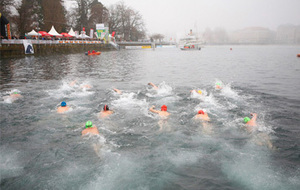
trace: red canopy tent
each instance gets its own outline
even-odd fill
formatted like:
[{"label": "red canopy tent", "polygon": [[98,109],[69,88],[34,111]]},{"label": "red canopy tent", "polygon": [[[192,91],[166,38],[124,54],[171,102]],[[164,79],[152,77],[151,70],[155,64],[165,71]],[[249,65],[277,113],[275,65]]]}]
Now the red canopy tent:
[{"label": "red canopy tent", "polygon": [[73,37],[73,36],[67,33],[62,33],[60,34],[64,37],[68,37],[67,38]]},{"label": "red canopy tent", "polygon": [[44,38],[44,36],[48,37],[52,37],[52,35],[44,31],[40,31],[37,33],[40,33]]}]

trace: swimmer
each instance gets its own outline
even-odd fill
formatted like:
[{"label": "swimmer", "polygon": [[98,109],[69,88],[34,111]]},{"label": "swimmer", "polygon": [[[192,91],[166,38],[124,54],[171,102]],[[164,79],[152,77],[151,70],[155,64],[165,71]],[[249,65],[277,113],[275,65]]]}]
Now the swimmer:
[{"label": "swimmer", "polygon": [[100,112],[100,116],[101,118],[105,118],[114,113],[113,111],[109,110],[109,109],[108,105],[104,105],[103,110]]},{"label": "swimmer", "polygon": [[116,93],[121,94],[123,94],[121,93],[123,92],[118,89],[115,88],[113,89]]},{"label": "swimmer", "polygon": [[69,85],[70,86],[72,87],[76,85],[77,84],[77,80],[74,80],[70,82]]},{"label": "swimmer", "polygon": [[219,82],[217,82],[216,85],[216,89],[222,89],[221,83]]},{"label": "swimmer", "polygon": [[154,109],[155,107],[156,106],[152,105],[149,110],[154,113],[156,113],[160,116],[165,118],[169,116],[170,114],[171,113],[167,112],[167,106],[165,105],[161,106],[161,112],[160,110],[156,110]]},{"label": "swimmer", "polygon": [[156,90],[158,90],[158,87],[151,82],[147,84],[150,85]]},{"label": "swimmer", "polygon": [[158,130],[160,131],[164,130],[163,129],[167,131],[170,131],[171,129],[170,125],[168,124],[167,120],[170,115],[169,111],[168,113],[167,110],[167,106],[165,105],[161,106],[161,111],[153,109],[155,108],[154,104],[153,106],[151,106],[149,110],[154,113],[157,113],[160,117],[160,121],[158,123],[160,129]]},{"label": "swimmer", "polygon": [[200,90],[194,90],[196,89],[190,91],[192,92],[190,93],[195,92],[199,94],[202,95],[202,91]]},{"label": "swimmer", "polygon": [[199,110],[197,114],[194,118],[195,120],[200,121],[201,121],[202,127],[202,132],[205,134],[212,135],[213,131],[213,128],[211,123],[209,123],[210,121],[210,119],[207,113],[202,110]]},{"label": "swimmer", "polygon": [[[258,145],[262,146],[263,145],[268,145],[266,146],[270,149],[274,149],[273,145],[272,144],[269,136],[265,133],[259,132],[260,133],[255,133],[253,137]],[[251,113],[251,116],[254,116],[250,119],[249,117],[245,117],[244,120],[244,121],[246,125],[246,129],[249,133],[253,133],[256,129],[257,125],[256,121],[257,117],[257,114],[255,113]]]},{"label": "swimmer", "polygon": [[13,102],[19,99],[20,98],[24,97],[23,96],[17,92],[14,92],[12,93],[8,96],[3,96],[4,101],[11,102]]},{"label": "swimmer", "polygon": [[250,119],[249,117],[245,117],[244,119],[245,125],[246,123],[246,128],[248,132],[253,132],[255,126],[256,128],[257,124],[256,122],[257,116],[257,114],[255,113],[251,113],[251,116],[254,116]]},{"label": "swimmer", "polygon": [[94,124],[94,127],[91,121],[87,121],[85,125],[85,128],[82,132],[82,136],[83,136],[89,133],[90,134],[95,135],[99,135],[99,132],[96,126]]},{"label": "swimmer", "polygon": [[202,110],[199,110],[198,113],[194,118],[195,120],[208,121],[206,122],[210,121],[210,119],[207,113]]},{"label": "swimmer", "polygon": [[84,84],[80,86],[80,88],[85,89],[91,89],[92,87],[92,86],[88,84]]},{"label": "swimmer", "polygon": [[57,108],[57,113],[63,113],[69,110],[70,107],[67,106],[66,102],[62,101],[64,102],[61,102],[61,106]]}]

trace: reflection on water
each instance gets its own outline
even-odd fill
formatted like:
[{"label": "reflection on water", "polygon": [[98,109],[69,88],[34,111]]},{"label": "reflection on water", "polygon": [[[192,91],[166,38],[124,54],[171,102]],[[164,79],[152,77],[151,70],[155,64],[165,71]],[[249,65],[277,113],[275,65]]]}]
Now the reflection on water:
[{"label": "reflection on water", "polygon": [[[1,140],[0,151],[1,189],[169,189],[298,189],[300,185],[298,160],[299,150],[298,126],[299,120],[299,88],[290,89],[292,81],[299,81],[299,75],[295,71],[299,70],[300,65],[295,57],[296,47],[239,46],[230,51],[228,47],[207,47],[199,52],[184,52],[177,49],[167,49],[102,52],[101,56],[93,57],[77,54],[41,57],[26,57],[22,59],[1,59],[0,97],[1,119]],[[243,118],[254,112],[258,113],[258,126],[256,133],[250,134],[244,129]],[[171,115],[165,123],[148,110],[154,104],[158,109],[163,104],[167,105]],[[81,132],[89,119],[98,129],[101,135],[81,137]],[[193,119],[200,109],[208,113],[211,122],[198,122]],[[101,118],[97,116],[105,103],[115,112],[107,118]],[[56,113],[57,106],[64,100],[71,108],[68,112],[61,114]],[[24,97],[10,102],[6,101],[2,98],[10,95],[13,91],[17,91]],[[156,90],[147,85],[150,81],[160,87]],[[269,150],[267,142],[268,138],[276,148]],[[215,89],[216,82],[222,83],[222,89]],[[116,93],[113,88],[121,89],[122,94]],[[168,130],[159,130],[162,125],[167,126]],[[202,94],[196,93],[193,89],[201,90]],[[92,88],[81,88],[88,85]]]}]

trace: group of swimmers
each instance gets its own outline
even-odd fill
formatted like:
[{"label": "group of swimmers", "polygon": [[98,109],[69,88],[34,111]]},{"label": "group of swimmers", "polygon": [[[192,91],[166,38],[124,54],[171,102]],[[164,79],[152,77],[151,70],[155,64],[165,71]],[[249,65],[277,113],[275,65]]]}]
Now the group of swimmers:
[{"label": "group of swimmers", "polygon": [[[171,114],[169,113],[166,105],[162,105],[160,109],[155,109],[155,105],[152,105],[149,109],[149,111],[158,115],[161,119],[159,123],[158,122],[161,131],[165,126],[166,128],[166,121]],[[202,110],[198,110],[197,114],[193,117],[194,120],[203,122],[202,123],[204,128],[208,129],[212,125],[207,124],[211,121],[209,116],[208,113]],[[255,113],[251,113],[252,118],[246,117],[244,119],[245,126],[246,130],[250,133],[252,133],[255,131],[257,124],[256,122],[257,118],[257,114]],[[91,121],[87,121],[85,124],[85,128],[82,132],[82,136],[86,135],[87,134],[95,135],[99,135],[99,131],[95,125],[93,125]],[[101,118],[105,118],[109,116],[114,113],[112,110],[110,110],[108,105],[104,105],[102,110],[100,111],[99,116]],[[57,113],[61,113],[65,112],[69,110],[69,108],[66,103],[67,102],[62,101],[60,107],[57,108]],[[160,88],[151,82],[147,84],[151,86],[156,90]],[[218,90],[222,89],[222,85],[220,83],[216,83],[216,84],[215,88]],[[201,90],[191,90],[191,92],[194,92],[200,95],[204,95],[203,94]],[[121,95],[122,91],[116,88],[112,89],[117,93]],[[272,148],[272,144],[268,138],[267,143],[267,144],[269,148]]]},{"label": "group of swimmers", "polygon": [[[153,104],[149,109],[149,111],[158,115],[162,119],[158,122],[160,129],[160,131],[164,129],[164,127],[170,129],[170,126],[168,126],[166,121],[171,114],[169,113],[166,105],[162,105],[160,109],[156,109]],[[203,129],[210,131],[211,125],[209,125],[210,119],[208,113],[202,110],[198,110],[197,114],[193,118],[194,120],[202,122]],[[256,120],[257,120],[257,113],[251,113],[252,118],[246,117],[244,118],[245,128],[249,134],[253,134],[256,130],[257,124]],[[94,126],[90,120],[85,123],[85,128],[82,132],[82,136],[88,134],[95,135],[99,135],[99,131],[95,125]],[[257,144],[266,144],[271,150],[273,147],[269,137],[263,133],[257,133],[259,134],[255,137],[258,138]],[[115,111],[110,110],[108,105],[104,105],[102,110],[100,111],[99,116],[101,118],[105,118],[110,116]],[[15,91],[8,96],[3,97],[4,99],[8,99],[12,102],[18,99],[23,97],[19,92]],[[62,101],[60,105],[57,109],[57,113],[62,113],[66,112],[70,110],[70,108],[65,101]],[[156,90],[160,88],[151,82],[147,84],[151,86]],[[89,86],[91,85],[85,84],[80,86],[80,88],[85,88],[89,89],[93,87]],[[203,95],[202,91],[193,89],[191,92],[194,92],[200,95]],[[73,87],[79,83],[75,80],[68,84]],[[218,90],[222,89],[222,85],[217,82],[215,88]],[[114,88],[113,90],[117,93],[121,95],[122,91],[118,89]]]}]

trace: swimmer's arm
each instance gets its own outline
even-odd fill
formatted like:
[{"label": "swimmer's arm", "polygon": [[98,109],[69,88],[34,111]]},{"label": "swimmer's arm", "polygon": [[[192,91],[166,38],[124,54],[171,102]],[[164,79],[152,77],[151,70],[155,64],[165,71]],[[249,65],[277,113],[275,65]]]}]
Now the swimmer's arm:
[{"label": "swimmer's arm", "polygon": [[159,111],[154,109],[155,108],[154,104],[153,106],[151,106],[149,110],[154,113],[159,113]]},{"label": "swimmer's arm", "polygon": [[251,114],[253,117],[251,119],[252,122],[256,122],[257,116],[257,114],[255,113],[251,113]]},{"label": "swimmer's arm", "polygon": [[147,84],[150,85],[156,89],[158,89],[158,87],[151,82]]},{"label": "swimmer's arm", "polygon": [[115,88],[113,89],[116,93],[121,94],[123,94],[121,93],[123,92],[118,89]]}]

